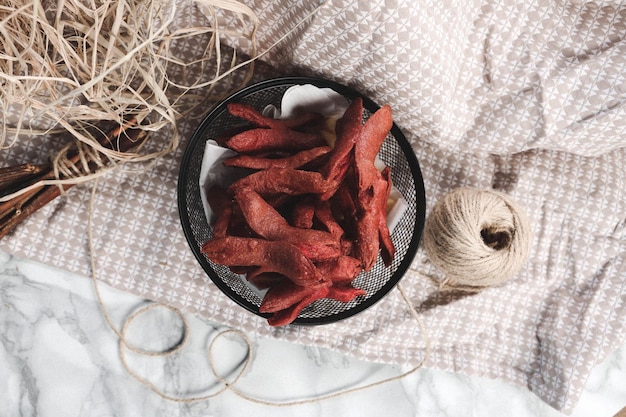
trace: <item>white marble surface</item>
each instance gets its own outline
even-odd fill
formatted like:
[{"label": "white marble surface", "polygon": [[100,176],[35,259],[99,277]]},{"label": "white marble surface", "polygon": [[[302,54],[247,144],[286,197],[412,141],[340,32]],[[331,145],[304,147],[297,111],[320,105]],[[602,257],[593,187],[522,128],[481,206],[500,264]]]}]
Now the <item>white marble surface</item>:
[{"label": "white marble surface", "polygon": [[[163,399],[131,377],[122,365],[118,352],[118,338],[106,323],[90,279],[32,261],[18,258],[0,250],[0,416],[74,417],[111,416],[393,416],[510,416],[558,417],[563,415],[548,406],[527,390],[495,381],[427,369],[423,369],[401,380],[348,395],[315,403],[280,408],[253,403],[227,391],[205,401],[184,403]],[[359,361],[331,351],[253,337],[250,364],[235,387],[257,398],[273,401],[282,401],[306,398],[364,384],[400,374],[404,369]],[[188,342],[180,353],[164,358],[148,358],[129,355],[130,368],[169,394],[180,396],[199,396],[219,391],[222,386],[216,380],[208,363],[206,347],[221,326],[186,315],[190,327]],[[611,417],[626,405],[626,344],[596,367],[572,416]],[[159,349],[172,344],[180,337],[181,320],[165,310],[154,310],[130,328],[130,340],[145,348]],[[101,294],[115,324],[119,329],[125,318],[146,301],[100,284]],[[216,366],[224,372],[234,369],[242,360],[247,349],[240,339],[225,336],[215,343]]]}]

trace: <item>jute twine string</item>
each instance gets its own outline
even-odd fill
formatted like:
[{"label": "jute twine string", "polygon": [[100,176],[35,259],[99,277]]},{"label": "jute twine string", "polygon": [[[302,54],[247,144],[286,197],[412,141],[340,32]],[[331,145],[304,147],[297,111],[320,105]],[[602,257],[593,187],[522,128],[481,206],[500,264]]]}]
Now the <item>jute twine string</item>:
[{"label": "jute twine string", "polygon": [[483,288],[501,285],[511,279],[521,268],[527,259],[532,238],[531,230],[528,219],[523,210],[505,194],[492,190],[463,187],[452,191],[437,202],[428,217],[424,230],[423,245],[431,262],[446,274],[440,289],[463,289],[471,291],[478,291]]}]

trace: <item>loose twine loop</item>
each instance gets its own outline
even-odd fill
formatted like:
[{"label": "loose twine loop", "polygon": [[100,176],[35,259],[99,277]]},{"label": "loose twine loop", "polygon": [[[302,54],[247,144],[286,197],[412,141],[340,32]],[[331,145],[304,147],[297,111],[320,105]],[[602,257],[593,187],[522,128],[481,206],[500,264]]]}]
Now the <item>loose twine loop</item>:
[{"label": "loose twine loop", "polygon": [[424,231],[423,245],[431,262],[445,273],[445,278],[441,285],[441,289],[453,288],[477,291],[483,288],[501,285],[513,277],[520,269],[528,257],[532,236],[528,219],[523,210],[506,195],[497,191],[463,187],[452,191],[436,203],[428,217]]}]

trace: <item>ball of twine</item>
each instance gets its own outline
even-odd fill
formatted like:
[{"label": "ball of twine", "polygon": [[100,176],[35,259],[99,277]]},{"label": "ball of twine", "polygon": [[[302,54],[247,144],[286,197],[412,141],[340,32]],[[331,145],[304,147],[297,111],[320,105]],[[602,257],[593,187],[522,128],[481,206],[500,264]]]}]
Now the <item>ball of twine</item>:
[{"label": "ball of twine", "polygon": [[463,187],[452,191],[437,202],[429,215],[425,224],[423,245],[432,263],[445,273],[444,285],[477,289],[500,285],[512,278],[520,269],[527,258],[531,241],[531,232],[529,222],[523,210],[504,194],[491,190]]}]

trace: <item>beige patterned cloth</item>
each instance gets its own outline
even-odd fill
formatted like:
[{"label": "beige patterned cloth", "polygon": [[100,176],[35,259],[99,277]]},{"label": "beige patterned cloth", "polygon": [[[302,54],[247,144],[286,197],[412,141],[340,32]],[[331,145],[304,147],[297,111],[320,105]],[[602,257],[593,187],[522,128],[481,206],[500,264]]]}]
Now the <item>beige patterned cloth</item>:
[{"label": "beige patterned cloth", "polygon": [[[470,296],[453,294],[436,298],[437,286],[425,276],[441,278],[421,248],[401,284],[422,316],[433,348],[426,366],[504,380],[530,389],[553,407],[567,413],[573,409],[592,366],[626,340],[626,92],[626,7],[618,2],[532,1],[496,0],[491,1],[335,0],[327,2],[263,59],[275,68],[259,71],[257,79],[283,74],[316,75],[352,86],[381,104],[390,103],[396,121],[413,145],[424,176],[428,211],[441,196],[459,186],[492,188],[506,193],[527,210],[534,237],[529,261],[511,283]],[[409,366],[418,363],[424,355],[424,337],[397,290],[371,308],[347,321],[316,327],[269,328],[265,321],[236,306],[211,283],[193,257],[181,230],[176,205],[176,184],[182,148],[146,172],[109,174],[99,185],[93,226],[99,277],[114,286],[151,299],[162,301],[249,333],[335,349],[363,359]],[[90,189],[81,185],[36,214],[0,244],[3,249],[78,272],[89,274],[86,221]],[[246,0],[260,17],[259,41],[262,51],[319,5],[308,1]],[[33,160],[46,155],[37,143],[23,142],[4,155],[4,161]],[[180,127],[184,138],[190,137],[198,121],[191,121]],[[247,46],[226,39],[244,52]],[[184,23],[200,17],[186,14]]]}]

